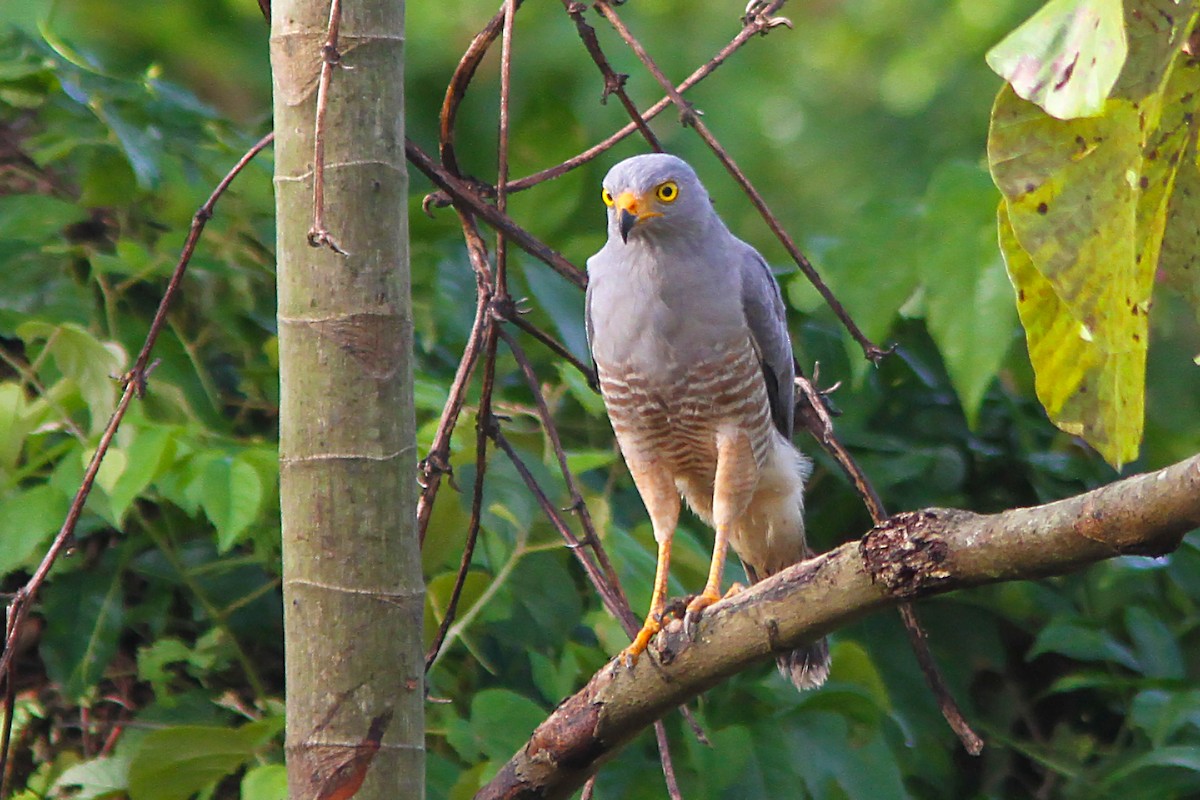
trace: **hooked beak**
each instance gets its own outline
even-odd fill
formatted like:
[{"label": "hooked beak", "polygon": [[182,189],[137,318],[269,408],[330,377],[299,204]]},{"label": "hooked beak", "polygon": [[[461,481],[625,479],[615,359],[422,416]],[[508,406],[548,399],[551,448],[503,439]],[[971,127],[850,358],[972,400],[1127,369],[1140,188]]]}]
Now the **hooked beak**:
[{"label": "hooked beak", "polygon": [[618,226],[623,242],[627,243],[629,233],[637,222],[637,215],[629,210],[623,209],[619,211],[619,219]]},{"label": "hooked beak", "polygon": [[620,194],[613,203],[618,216],[618,229],[623,241],[627,243],[629,234],[637,224],[649,218],[663,216],[658,212],[646,210],[648,203],[644,197],[639,197],[628,191]]}]

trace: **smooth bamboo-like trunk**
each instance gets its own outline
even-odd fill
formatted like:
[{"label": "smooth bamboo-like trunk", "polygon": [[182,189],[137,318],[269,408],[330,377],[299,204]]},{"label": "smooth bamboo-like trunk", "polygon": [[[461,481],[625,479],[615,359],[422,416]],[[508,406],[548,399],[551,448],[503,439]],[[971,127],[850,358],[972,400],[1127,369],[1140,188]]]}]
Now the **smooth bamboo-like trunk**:
[{"label": "smooth bamboo-like trunk", "polygon": [[424,788],[422,618],[423,588],[415,528],[416,481],[412,388],[412,340],[403,119],[404,3],[397,0],[360,0],[344,4],[337,49],[344,67],[333,69],[325,131],[325,218],[328,231],[347,255],[308,245],[307,234],[313,222],[314,125],[318,83],[329,22],[329,0],[274,0],[271,45],[275,98],[279,356],[281,376],[280,448],[287,687],[287,748],[290,797],[300,799],[353,796],[367,800],[422,798]]}]

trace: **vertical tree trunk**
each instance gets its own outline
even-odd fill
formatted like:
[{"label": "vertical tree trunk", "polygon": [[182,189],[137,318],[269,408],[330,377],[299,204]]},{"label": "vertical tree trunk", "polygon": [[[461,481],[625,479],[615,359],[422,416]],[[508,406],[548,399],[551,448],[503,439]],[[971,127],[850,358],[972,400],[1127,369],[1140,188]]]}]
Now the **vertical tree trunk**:
[{"label": "vertical tree trunk", "polygon": [[406,207],[407,181],[403,142],[403,70],[404,4],[395,0],[357,0],[344,4],[336,55],[344,68],[333,69],[324,139],[326,227],[346,256],[306,243],[313,220],[314,121],[323,48],[329,27],[329,0],[274,0],[271,47],[275,95],[279,353],[281,376],[280,442],[287,689],[287,755],[291,798],[316,798],[421,798],[424,787],[422,621],[423,590],[415,531],[415,456],[411,368],[412,336]]}]

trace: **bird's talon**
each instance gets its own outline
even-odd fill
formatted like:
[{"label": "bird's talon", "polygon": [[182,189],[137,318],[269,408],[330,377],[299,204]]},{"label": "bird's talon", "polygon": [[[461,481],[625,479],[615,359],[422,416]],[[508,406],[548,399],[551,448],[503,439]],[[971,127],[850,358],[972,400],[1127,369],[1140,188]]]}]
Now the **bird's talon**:
[{"label": "bird's talon", "polygon": [[647,648],[651,639],[663,628],[658,614],[651,614],[630,645],[618,655],[618,661],[628,669],[632,668],[640,656]]},{"label": "bird's talon", "polygon": [[707,607],[722,599],[717,591],[705,591],[692,599],[688,604],[684,619],[684,631],[687,638],[694,639],[698,631],[698,625],[701,614]]}]

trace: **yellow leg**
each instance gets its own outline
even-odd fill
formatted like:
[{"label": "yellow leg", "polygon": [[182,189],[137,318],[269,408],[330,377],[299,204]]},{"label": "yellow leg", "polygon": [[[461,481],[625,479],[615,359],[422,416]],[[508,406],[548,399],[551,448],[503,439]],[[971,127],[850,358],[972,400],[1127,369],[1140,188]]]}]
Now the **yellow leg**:
[{"label": "yellow leg", "polygon": [[742,430],[723,431],[718,437],[717,462],[712,508],[715,538],[709,573],[704,590],[688,604],[685,616],[685,631],[693,635],[700,615],[706,608],[721,599],[721,585],[729,543],[729,534],[733,523],[746,509],[758,480],[758,468],[748,436]]},{"label": "yellow leg", "polygon": [[685,616],[685,632],[694,633],[694,629],[702,611],[722,598],[720,589],[728,547],[728,525],[720,525],[717,529],[707,582],[702,592],[691,600],[688,604]]},{"label": "yellow leg", "polygon": [[626,667],[632,667],[642,652],[646,650],[650,641],[662,628],[662,616],[667,588],[671,545],[671,538],[667,537],[664,541],[658,543],[656,574],[649,611],[642,627],[630,645],[618,657]]},{"label": "yellow leg", "polygon": [[644,623],[630,645],[618,655],[619,661],[628,667],[632,666],[646,649],[651,639],[662,627],[661,617],[665,603],[669,571],[671,544],[680,509],[681,501],[672,476],[660,463],[650,459],[639,460],[627,457],[631,473],[651,520],[657,545],[657,565],[650,607]]}]

